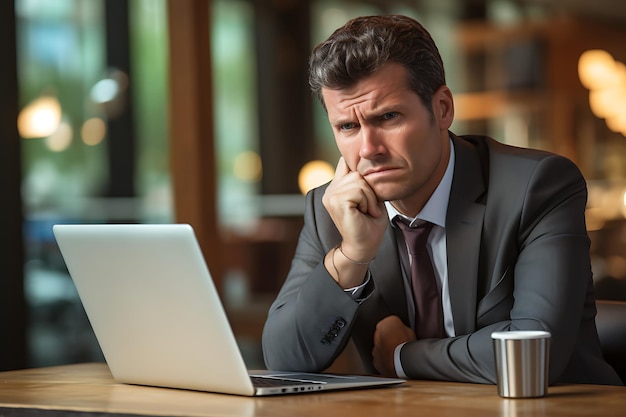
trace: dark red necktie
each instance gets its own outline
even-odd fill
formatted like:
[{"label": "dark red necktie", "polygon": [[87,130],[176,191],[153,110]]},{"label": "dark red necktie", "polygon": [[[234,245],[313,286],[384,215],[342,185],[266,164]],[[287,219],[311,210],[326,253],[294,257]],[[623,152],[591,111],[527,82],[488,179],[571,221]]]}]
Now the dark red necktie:
[{"label": "dark red necktie", "polygon": [[415,331],[418,339],[433,338],[446,338],[443,322],[443,316],[441,298],[432,264],[426,245],[433,223],[425,222],[415,227],[411,227],[399,218],[396,223],[402,231],[412,258],[411,269],[411,278],[415,307]]}]

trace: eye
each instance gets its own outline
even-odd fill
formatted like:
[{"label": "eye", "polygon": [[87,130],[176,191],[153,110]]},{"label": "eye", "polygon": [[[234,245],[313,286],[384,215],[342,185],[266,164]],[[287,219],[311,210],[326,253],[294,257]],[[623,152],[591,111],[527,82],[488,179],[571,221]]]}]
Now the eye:
[{"label": "eye", "polygon": [[356,125],[358,124],[350,122],[352,123],[345,123],[340,125],[339,128],[342,131],[347,131],[355,129],[358,126]]},{"label": "eye", "polygon": [[384,120],[391,120],[397,118],[399,114],[396,112],[388,112],[384,114],[383,113],[382,118]]}]

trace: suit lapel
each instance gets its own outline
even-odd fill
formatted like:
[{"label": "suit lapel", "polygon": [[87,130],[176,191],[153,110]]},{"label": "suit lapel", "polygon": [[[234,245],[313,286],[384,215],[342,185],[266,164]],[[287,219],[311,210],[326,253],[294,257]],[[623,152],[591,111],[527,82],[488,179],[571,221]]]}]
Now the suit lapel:
[{"label": "suit lapel", "polygon": [[455,330],[457,335],[466,334],[475,330],[479,253],[485,207],[483,203],[478,202],[479,198],[485,193],[485,181],[483,177],[483,168],[477,149],[464,140],[452,135],[455,152],[455,169],[446,217],[446,235],[449,291]]}]

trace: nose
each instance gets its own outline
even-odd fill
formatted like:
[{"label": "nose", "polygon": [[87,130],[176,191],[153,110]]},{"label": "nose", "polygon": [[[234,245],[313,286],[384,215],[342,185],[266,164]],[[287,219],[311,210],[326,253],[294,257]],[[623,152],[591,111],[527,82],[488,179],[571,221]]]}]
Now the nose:
[{"label": "nose", "polygon": [[384,146],[382,135],[378,132],[376,128],[370,127],[366,127],[362,126],[360,131],[361,135],[361,147],[359,153],[359,157],[366,159],[372,159],[378,155],[384,154],[386,150]]}]

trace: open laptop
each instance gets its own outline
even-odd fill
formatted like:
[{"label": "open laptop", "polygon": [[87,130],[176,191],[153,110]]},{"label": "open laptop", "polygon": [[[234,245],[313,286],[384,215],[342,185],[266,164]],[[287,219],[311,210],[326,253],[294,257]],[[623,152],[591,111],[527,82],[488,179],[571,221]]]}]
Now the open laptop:
[{"label": "open laptop", "polygon": [[139,225],[53,225],[53,231],[61,252],[112,375],[117,381],[134,384],[215,392],[250,396],[284,394],[399,384],[405,380],[371,376],[341,375],[262,371],[248,371],[191,226],[185,224]]}]

